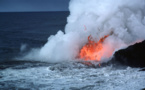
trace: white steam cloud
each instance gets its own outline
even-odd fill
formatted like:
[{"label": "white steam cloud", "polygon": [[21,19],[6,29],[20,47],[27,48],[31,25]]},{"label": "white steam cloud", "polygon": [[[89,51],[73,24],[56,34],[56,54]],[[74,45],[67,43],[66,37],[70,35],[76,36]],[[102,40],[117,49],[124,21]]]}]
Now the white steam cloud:
[{"label": "white steam cloud", "polygon": [[145,39],[145,0],[71,0],[69,6],[70,14],[67,19],[67,24],[65,28],[65,35],[62,31],[58,31],[56,35],[53,35],[48,38],[48,41],[42,48],[38,49],[34,49],[25,56],[24,55],[23,59],[32,60],[39,60],[51,62],[55,62],[65,60],[75,60],[78,55],[80,50],[87,42],[87,38],[90,34],[93,38],[93,40],[98,41],[100,38],[113,32],[104,42],[105,52],[102,58],[103,59],[107,58],[107,54],[111,51],[115,52],[115,50],[126,47],[129,45],[134,43]]}]

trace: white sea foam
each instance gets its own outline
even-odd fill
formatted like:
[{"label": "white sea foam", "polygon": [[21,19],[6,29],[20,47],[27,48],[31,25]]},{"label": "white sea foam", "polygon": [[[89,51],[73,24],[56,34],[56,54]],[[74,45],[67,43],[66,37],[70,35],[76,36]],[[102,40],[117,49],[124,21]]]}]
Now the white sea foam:
[{"label": "white sea foam", "polygon": [[37,67],[22,69],[12,69],[10,68],[3,70],[0,71],[0,77],[1,75],[0,84],[0,89],[10,89],[13,87],[15,87],[15,89],[28,89],[51,90],[63,90],[61,89],[68,90],[80,89],[83,90],[140,90],[144,88],[145,88],[145,73],[137,70],[139,70],[140,69],[132,68],[128,67],[128,68],[121,69],[117,69],[111,66],[108,66],[100,68],[88,68],[80,64],[75,65],[70,63],[59,64],[61,63],[54,65],[46,67],[45,66]]}]

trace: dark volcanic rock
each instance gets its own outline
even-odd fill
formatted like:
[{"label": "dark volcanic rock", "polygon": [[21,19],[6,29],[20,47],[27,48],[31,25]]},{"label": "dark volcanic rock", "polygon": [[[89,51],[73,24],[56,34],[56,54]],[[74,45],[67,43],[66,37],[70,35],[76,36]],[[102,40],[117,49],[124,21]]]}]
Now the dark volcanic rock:
[{"label": "dark volcanic rock", "polygon": [[128,47],[128,48],[117,51],[114,55],[114,59],[117,61],[118,61],[123,64],[128,65],[132,67],[145,67],[145,39],[143,42],[139,43],[137,43]]}]

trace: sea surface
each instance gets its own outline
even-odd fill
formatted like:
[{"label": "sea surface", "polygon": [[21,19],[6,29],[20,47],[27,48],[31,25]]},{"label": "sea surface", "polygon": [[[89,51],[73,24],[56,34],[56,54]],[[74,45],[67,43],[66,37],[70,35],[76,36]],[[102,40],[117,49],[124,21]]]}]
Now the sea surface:
[{"label": "sea surface", "polygon": [[55,35],[59,29],[63,31],[66,23],[66,18],[69,14],[69,12],[20,12],[22,13],[18,12],[14,13],[12,12],[10,13],[0,13],[0,61],[5,60],[9,60],[11,59],[18,54],[20,49],[21,45],[26,44],[31,48],[32,47],[40,47],[44,45],[46,43],[47,39],[50,35]]},{"label": "sea surface", "polygon": [[43,46],[47,42],[47,38],[51,35],[55,35],[58,30],[62,30],[64,33],[64,29],[67,22],[67,17],[69,14],[69,12],[12,12],[8,13],[0,13],[0,90],[140,90],[145,88],[145,72],[141,71],[140,72],[140,68],[133,68],[116,64],[115,63],[106,65],[101,65],[100,67],[92,65],[88,65],[84,63],[70,61],[57,63],[53,64],[51,63],[38,61],[20,60],[16,60],[15,57],[20,56],[23,48],[27,46],[26,52],[33,48],[38,48]]}]

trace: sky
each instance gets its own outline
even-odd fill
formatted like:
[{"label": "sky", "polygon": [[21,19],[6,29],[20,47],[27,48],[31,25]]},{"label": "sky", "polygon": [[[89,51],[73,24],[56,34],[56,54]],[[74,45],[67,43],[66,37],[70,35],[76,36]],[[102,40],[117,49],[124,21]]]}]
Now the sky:
[{"label": "sky", "polygon": [[18,12],[33,11],[68,11],[68,7],[69,3],[70,0],[0,0],[0,12]]}]

